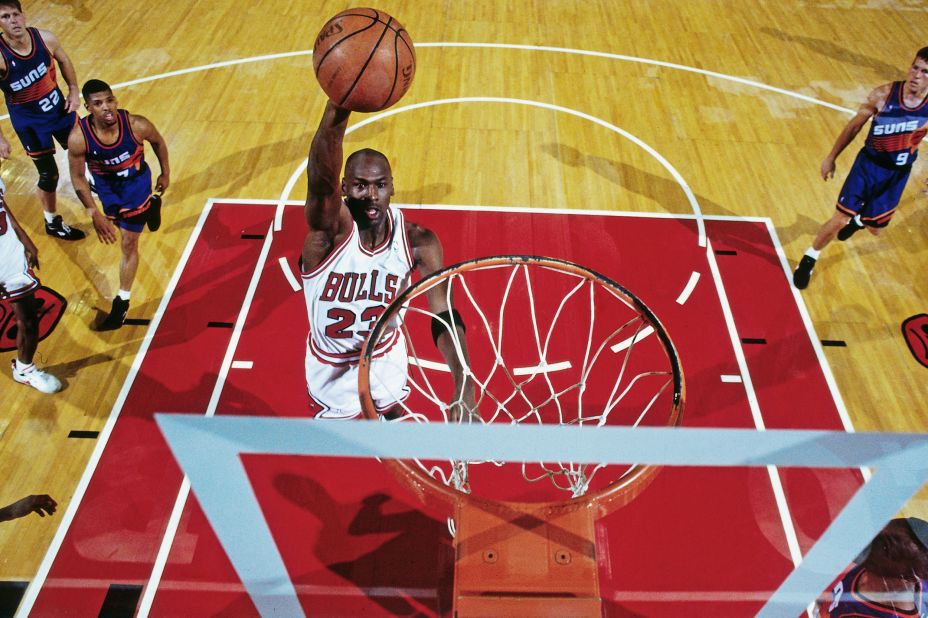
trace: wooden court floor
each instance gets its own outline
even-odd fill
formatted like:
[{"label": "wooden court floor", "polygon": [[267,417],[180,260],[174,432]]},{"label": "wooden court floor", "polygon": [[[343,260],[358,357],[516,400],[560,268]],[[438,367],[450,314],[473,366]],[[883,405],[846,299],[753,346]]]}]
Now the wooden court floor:
[{"label": "wooden court floor", "polygon": [[[393,164],[398,202],[685,213],[693,211],[685,186],[704,214],[770,217],[792,265],[798,260],[821,221],[827,218],[860,139],[839,159],[836,179],[823,183],[818,168],[850,114],[874,85],[902,78],[916,50],[928,44],[922,33],[928,7],[917,1],[657,2],[537,1],[388,2],[378,5],[401,20],[419,45],[417,77],[401,105],[461,98],[367,125],[348,137],[347,148],[368,145],[389,154]],[[304,198],[302,178],[288,191],[288,183],[303,158],[324,103],[307,52],[326,17],[348,7],[342,3],[277,0],[248,4],[225,1],[134,3],[107,0],[26,2],[28,23],[55,32],[74,63],[81,83],[94,76],[114,84],[122,107],[151,118],[169,143],[172,172],[162,230],[145,238],[129,317],[148,318],[158,305],[203,206],[212,197],[253,199]],[[34,188],[37,175],[5,119],[0,126],[15,147],[2,169],[10,204],[40,249],[42,281],[68,298],[69,307],[57,330],[39,346],[38,360],[66,382],[63,393],[47,397],[0,377],[0,504],[34,493],[51,493],[65,509],[94,446],[94,440],[67,437],[73,430],[101,431],[145,333],[143,325],[100,334],[89,328],[116,292],[117,249],[90,239],[67,245],[44,236]],[[910,316],[927,312],[928,199],[917,191],[927,169],[919,161],[892,226],[879,239],[863,235],[827,248],[803,297],[820,338],[848,344],[824,350],[849,415],[858,431],[926,431],[927,370],[914,361],[900,334],[900,323]],[[54,533],[57,519],[32,517],[0,524],[0,580],[30,580]],[[60,153],[59,209],[69,222],[91,231],[66,176],[66,159]],[[925,495],[911,502],[906,513],[928,518]],[[13,353],[1,354],[0,367],[6,367]]]}]

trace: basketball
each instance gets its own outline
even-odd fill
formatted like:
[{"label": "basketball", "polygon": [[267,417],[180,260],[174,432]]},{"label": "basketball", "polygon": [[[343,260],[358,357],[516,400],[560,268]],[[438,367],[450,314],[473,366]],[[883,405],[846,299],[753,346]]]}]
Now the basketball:
[{"label": "basketball", "polygon": [[313,47],[313,62],[315,74],[323,90],[333,102],[352,111],[371,112],[383,110],[396,103],[407,91],[414,77],[416,62],[413,42],[404,27],[390,15],[375,9],[361,8],[343,11],[330,19],[319,32]]}]

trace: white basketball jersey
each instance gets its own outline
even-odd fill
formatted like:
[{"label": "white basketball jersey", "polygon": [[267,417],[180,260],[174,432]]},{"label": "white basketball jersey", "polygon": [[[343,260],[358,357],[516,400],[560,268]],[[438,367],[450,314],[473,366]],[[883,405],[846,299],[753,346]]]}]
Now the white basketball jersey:
[{"label": "white basketball jersey", "polygon": [[[310,327],[307,343],[307,352],[323,363],[334,365],[354,364],[359,361],[361,348],[374,324],[385,308],[407,287],[414,262],[407,238],[404,217],[399,209],[389,208],[387,223],[389,227],[386,239],[382,244],[370,250],[362,245],[357,224],[353,222],[350,234],[313,270],[302,274]],[[383,354],[393,346],[401,335],[398,328],[394,328],[382,338],[373,355]]]},{"label": "white basketball jersey", "polygon": [[24,249],[7,215],[6,207],[4,199],[6,188],[2,180],[0,180],[0,259],[5,265],[15,261],[17,266],[24,260]]},{"label": "white basketball jersey", "polygon": [[8,216],[4,196],[6,188],[0,179],[0,282],[5,290],[4,297],[14,299],[29,293],[41,284],[28,265],[24,246],[21,242]]}]

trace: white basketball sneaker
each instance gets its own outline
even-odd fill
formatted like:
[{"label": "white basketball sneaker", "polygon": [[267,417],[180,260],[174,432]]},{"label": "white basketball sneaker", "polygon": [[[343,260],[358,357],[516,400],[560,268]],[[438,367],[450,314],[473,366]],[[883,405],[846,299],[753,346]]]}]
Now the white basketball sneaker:
[{"label": "white basketball sneaker", "polygon": [[12,362],[12,373],[14,380],[20,383],[29,385],[43,393],[49,394],[57,392],[62,388],[61,382],[57,378],[50,374],[37,368],[34,364],[22,372],[17,371],[15,358]]}]

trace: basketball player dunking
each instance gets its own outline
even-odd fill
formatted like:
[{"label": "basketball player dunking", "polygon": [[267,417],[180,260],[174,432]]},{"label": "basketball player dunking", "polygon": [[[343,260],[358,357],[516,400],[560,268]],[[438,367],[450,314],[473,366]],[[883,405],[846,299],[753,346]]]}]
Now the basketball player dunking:
[{"label": "basketball player dunking", "polygon": [[[389,206],[394,190],[390,163],[382,153],[364,148],[348,156],[343,177],[339,183],[343,157],[343,141],[350,112],[329,101],[311,144],[308,161],[308,191],[305,209],[308,231],[302,250],[302,275],[310,327],[305,365],[308,393],[321,409],[316,418],[354,419],[362,413],[358,393],[358,365],[361,347],[380,314],[408,284],[412,271],[417,267],[424,278],[443,267],[443,250],[435,233],[406,220],[402,212]],[[373,356],[377,375],[389,377],[385,380],[372,380],[371,393],[377,410],[389,419],[401,414],[399,403],[408,395],[406,344],[398,327],[382,339]],[[451,335],[439,320],[433,320],[433,334],[438,348],[452,372],[455,385],[450,414],[453,420],[472,417],[466,411],[475,411],[473,380],[467,379]],[[455,324],[464,362],[468,362],[463,323],[458,312],[448,305],[447,280],[427,291],[430,310],[445,322]]]}]

